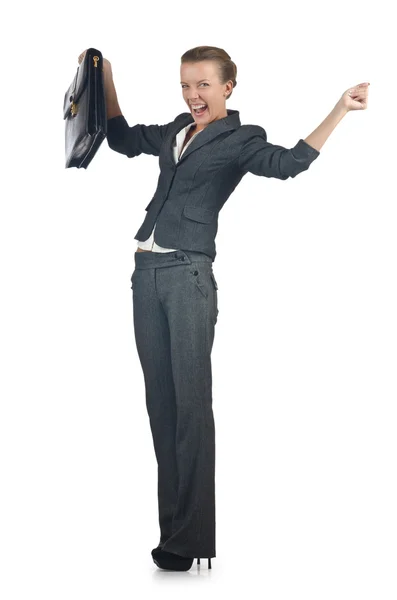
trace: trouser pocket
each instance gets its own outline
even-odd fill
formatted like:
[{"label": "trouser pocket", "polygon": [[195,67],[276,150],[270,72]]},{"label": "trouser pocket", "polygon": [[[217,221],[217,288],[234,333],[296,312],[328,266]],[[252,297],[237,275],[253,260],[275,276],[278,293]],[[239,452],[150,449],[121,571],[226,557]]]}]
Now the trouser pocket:
[{"label": "trouser pocket", "polygon": [[218,306],[218,292],[217,294],[218,289],[218,285],[213,272],[211,269],[210,277],[211,275],[211,280],[213,284],[215,292],[215,311],[216,315],[215,319],[215,323],[217,322],[217,318],[219,313]]},{"label": "trouser pocket", "polygon": [[215,278],[214,274],[211,270],[211,278],[213,282],[215,289],[218,290],[218,285]]},{"label": "trouser pocket", "polygon": [[191,271],[191,273],[194,277],[195,282],[196,286],[199,290],[202,295],[207,301],[211,301],[214,312],[214,321],[216,324],[219,311],[218,308],[218,298],[217,294],[218,286],[216,279],[213,272],[212,273],[212,268],[208,269],[207,265],[206,267],[196,268]]},{"label": "trouser pocket", "polygon": [[196,277],[196,285],[202,294],[207,300],[208,297],[208,293],[206,289],[202,283],[199,277]]}]

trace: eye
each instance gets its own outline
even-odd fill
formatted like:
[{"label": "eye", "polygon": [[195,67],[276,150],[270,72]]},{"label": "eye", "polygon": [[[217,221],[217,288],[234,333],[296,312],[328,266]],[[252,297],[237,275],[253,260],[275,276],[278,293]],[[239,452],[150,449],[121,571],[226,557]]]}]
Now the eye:
[{"label": "eye", "polygon": [[[199,85],[204,85],[208,86],[209,84],[207,82],[203,82]],[[186,84],[182,84],[182,90],[185,86],[186,88]]]}]

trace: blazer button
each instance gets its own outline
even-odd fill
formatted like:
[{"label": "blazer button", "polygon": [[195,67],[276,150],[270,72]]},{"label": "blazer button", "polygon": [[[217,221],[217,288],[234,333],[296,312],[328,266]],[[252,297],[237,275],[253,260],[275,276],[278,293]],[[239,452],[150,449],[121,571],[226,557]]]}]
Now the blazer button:
[{"label": "blazer button", "polygon": [[193,273],[193,275],[196,275],[194,276],[198,275],[198,271],[196,269]]}]

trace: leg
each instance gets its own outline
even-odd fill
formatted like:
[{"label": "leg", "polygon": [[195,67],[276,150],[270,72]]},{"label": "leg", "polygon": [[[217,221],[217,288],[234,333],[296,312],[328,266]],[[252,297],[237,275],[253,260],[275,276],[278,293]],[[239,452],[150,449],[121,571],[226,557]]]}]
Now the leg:
[{"label": "leg", "polygon": [[157,269],[157,289],[165,310],[169,326],[172,368],[177,412],[176,427],[176,458],[179,478],[177,498],[173,521],[172,535],[163,547],[164,550],[185,556],[210,558],[215,556],[215,427],[212,406],[212,385],[211,356],[217,312],[216,290],[211,275],[211,263],[194,262],[176,268]]},{"label": "leg", "polygon": [[172,522],[177,500],[178,480],[175,447],[176,414],[175,395],[171,361],[170,335],[167,319],[155,289],[155,269],[135,269],[132,278],[134,322],[135,339],[138,353],[144,376],[146,395],[146,402],[158,468],[158,497],[160,536],[160,543],[165,542],[172,534]]}]

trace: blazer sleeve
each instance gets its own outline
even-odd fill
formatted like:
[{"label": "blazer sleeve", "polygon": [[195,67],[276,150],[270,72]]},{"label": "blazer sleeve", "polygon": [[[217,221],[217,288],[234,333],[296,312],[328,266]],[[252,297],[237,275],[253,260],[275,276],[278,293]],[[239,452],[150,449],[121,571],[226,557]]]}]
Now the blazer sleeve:
[{"label": "blazer sleeve", "polygon": [[159,156],[161,145],[167,133],[168,128],[171,123],[164,125],[148,125],[138,124],[130,127],[122,114],[107,120],[107,141],[110,148],[115,151],[125,155],[129,158],[139,156],[141,153]]},{"label": "blazer sleeve", "polygon": [[319,156],[320,152],[301,139],[298,142],[293,148],[289,149],[279,145],[275,145],[267,142],[267,136],[266,132],[262,127],[254,126],[250,137],[243,145],[240,151],[239,160],[239,165],[244,174],[250,172],[256,175],[285,180],[290,177],[294,177],[303,171],[307,170],[312,162]]}]

